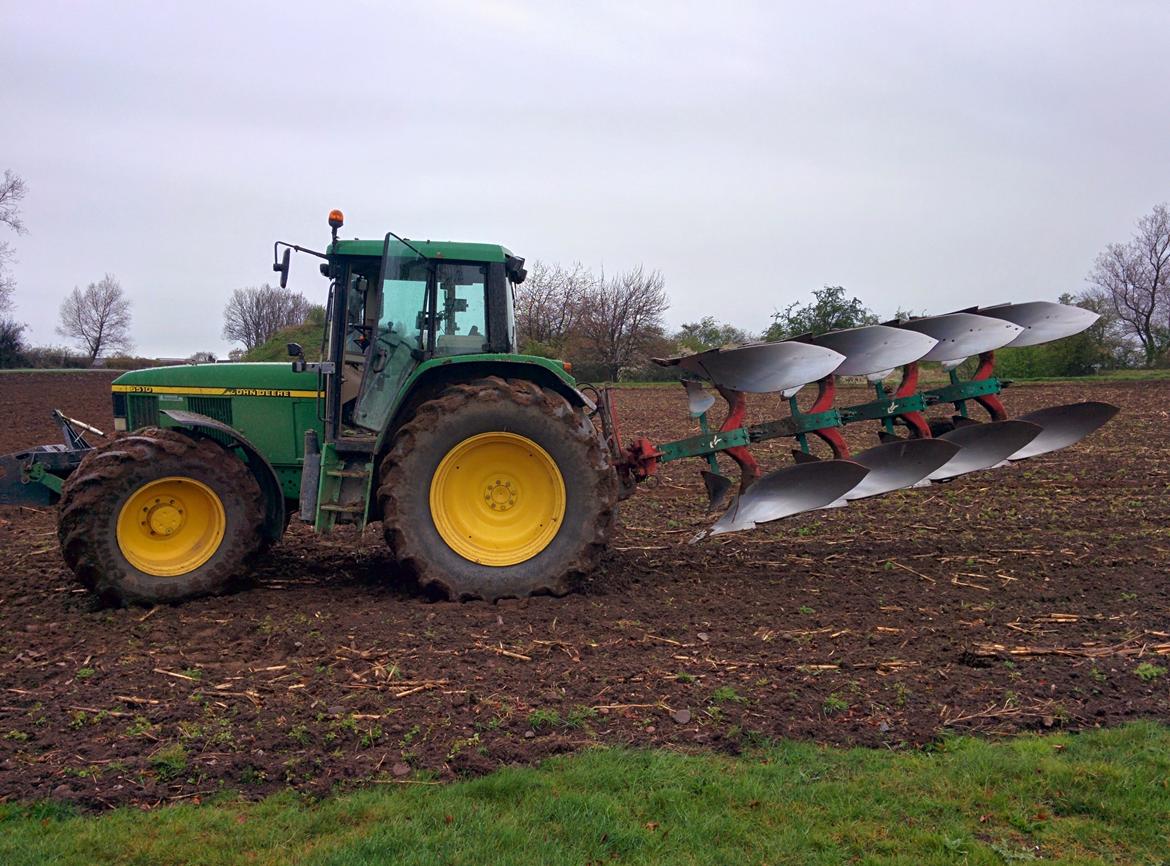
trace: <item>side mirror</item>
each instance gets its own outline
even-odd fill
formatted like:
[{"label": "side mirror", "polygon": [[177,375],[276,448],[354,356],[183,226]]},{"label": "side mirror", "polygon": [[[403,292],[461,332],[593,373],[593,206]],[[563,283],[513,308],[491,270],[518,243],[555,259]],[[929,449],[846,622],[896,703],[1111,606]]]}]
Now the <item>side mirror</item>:
[{"label": "side mirror", "polygon": [[273,263],[273,271],[280,274],[280,288],[286,288],[288,279],[290,265],[291,249],[286,247],[280,260]]},{"label": "side mirror", "polygon": [[298,343],[290,341],[287,345],[287,353],[289,357],[293,359],[292,366],[292,371],[298,373],[306,371],[306,364],[302,346]]}]

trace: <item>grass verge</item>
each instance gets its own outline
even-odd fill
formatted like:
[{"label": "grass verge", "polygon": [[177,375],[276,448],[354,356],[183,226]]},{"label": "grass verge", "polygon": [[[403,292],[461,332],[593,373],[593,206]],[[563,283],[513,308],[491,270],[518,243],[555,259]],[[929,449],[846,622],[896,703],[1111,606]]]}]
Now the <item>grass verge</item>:
[{"label": "grass verge", "polygon": [[481,778],[450,784],[395,784],[308,803],[290,792],[255,803],[226,798],[200,805],[171,806],[150,812],[125,809],[97,816],[70,815],[48,805],[0,805],[0,862],[8,864],[376,864],[626,864],[1017,863],[1039,860],[1062,863],[1167,863],[1170,847],[1170,728],[1148,723],[1078,735],[1028,736],[998,743],[966,738],[946,741],[934,750],[902,753],[782,743],[735,758],[653,751],[596,750],[529,768],[505,769]]}]

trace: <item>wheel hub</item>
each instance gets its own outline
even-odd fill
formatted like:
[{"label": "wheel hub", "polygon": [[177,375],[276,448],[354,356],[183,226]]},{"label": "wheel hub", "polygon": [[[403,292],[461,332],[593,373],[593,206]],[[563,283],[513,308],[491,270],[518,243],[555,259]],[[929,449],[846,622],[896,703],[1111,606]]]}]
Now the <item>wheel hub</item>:
[{"label": "wheel hub", "polygon": [[181,528],[184,521],[182,504],[172,499],[165,502],[157,499],[154,506],[144,506],[142,511],[146,512],[146,518],[140,523],[148,528],[152,535],[170,536]]},{"label": "wheel hub", "polygon": [[516,504],[518,496],[518,490],[511,480],[502,480],[498,478],[487,486],[484,499],[493,511],[502,512],[508,511]]},{"label": "wheel hub", "polygon": [[117,517],[116,536],[120,551],[131,566],[150,575],[165,577],[183,575],[195,570],[211,559],[225,538],[227,520],[224,506],[218,494],[207,484],[190,477],[169,476],[144,483],[130,494],[121,507]]}]

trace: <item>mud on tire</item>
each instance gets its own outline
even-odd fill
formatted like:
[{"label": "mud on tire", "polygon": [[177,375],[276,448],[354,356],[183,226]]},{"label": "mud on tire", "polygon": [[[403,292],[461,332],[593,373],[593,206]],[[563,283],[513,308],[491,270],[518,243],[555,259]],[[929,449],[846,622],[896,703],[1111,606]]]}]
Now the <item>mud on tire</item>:
[{"label": "mud on tire", "polygon": [[[421,404],[409,422],[398,431],[381,465],[378,495],[386,541],[399,564],[424,587],[452,599],[479,598],[488,600],[542,593],[561,595],[571,590],[578,579],[593,570],[607,542],[617,498],[616,476],[589,417],[559,394],[528,381],[493,377],[448,387],[438,397]],[[480,433],[509,431],[531,439],[553,458],[562,475],[566,496],[564,520],[550,544],[530,559],[508,566],[486,566],[465,559],[449,547],[435,527],[429,502],[431,481],[442,458],[459,443]]]},{"label": "mud on tire", "polygon": [[[222,592],[246,572],[247,561],[262,548],[262,527],[265,511],[261,490],[245,464],[211,439],[194,439],[177,431],[160,428],[146,428],[100,446],[86,456],[64,485],[59,506],[58,534],[64,559],[81,583],[110,603],[177,602],[188,598]],[[141,485],[170,476],[189,477],[211,488],[222,502],[226,522],[223,539],[208,560],[189,572],[173,576],[152,575],[132,566],[123,554],[116,536],[118,518],[122,507]]]}]

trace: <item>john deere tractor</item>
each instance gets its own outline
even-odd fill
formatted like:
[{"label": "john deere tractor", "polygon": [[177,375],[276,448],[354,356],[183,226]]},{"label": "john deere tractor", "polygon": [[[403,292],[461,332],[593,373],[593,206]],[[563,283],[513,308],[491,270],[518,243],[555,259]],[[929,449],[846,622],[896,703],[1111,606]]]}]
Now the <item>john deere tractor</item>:
[{"label": "john deere tractor", "polygon": [[292,249],[318,256],[330,286],[322,361],[306,363],[302,347],[291,343],[292,363],[202,364],[134,371],[120,376],[112,386],[116,430],[131,432],[90,448],[93,433],[58,415],[67,432],[66,446],[46,446],[6,458],[7,476],[0,484],[0,502],[60,500],[59,535],[65,561],[85,585],[117,602],[174,601],[222,590],[248,573],[249,564],[280,538],[294,512],[321,532],[380,520],[393,556],[403,571],[452,598],[517,596],[537,592],[563,593],[575,577],[591,570],[606,541],[618,488],[607,452],[588,415],[595,408],[560,362],[517,354],[512,287],[526,277],[522,260],[500,245],[409,240],[390,234],[383,240],[338,240],[343,215],[330,213],[333,241],[322,254],[278,242],[275,269],[286,286]]},{"label": "john deere tractor", "polygon": [[[65,561],[85,585],[115,602],[175,601],[222,590],[248,574],[250,563],[280,538],[294,512],[320,532],[379,521],[398,569],[446,597],[495,599],[540,592],[563,593],[594,566],[607,540],[616,503],[670,460],[698,458],[714,519],[692,539],[745,530],[786,517],[1012,464],[1072,445],[1112,419],[1118,407],[1098,402],[1073,403],[1011,418],[998,396],[1007,384],[994,375],[996,349],[1037,345],[1083,331],[1098,318],[1090,311],[1048,302],[1013,303],[660,359],[675,369],[686,392],[693,436],[659,444],[640,436],[622,444],[611,391],[579,387],[561,362],[518,354],[513,289],[526,278],[523,261],[499,245],[411,240],[390,233],[382,240],[340,240],[341,212],[331,212],[332,241],[323,253],[278,241],[272,266],[286,286],[293,250],[318,257],[330,285],[321,361],[308,362],[302,346],[289,344],[291,363],[188,365],[127,373],[112,383],[116,437],[98,444],[99,430],[54,412],[66,441],[0,457],[0,504],[59,502],[59,535]],[[763,473],[750,446],[777,437],[794,438],[794,464]],[[779,395],[788,415],[753,425],[746,422],[747,395]],[[870,382],[875,400],[835,408],[836,380],[843,375]],[[853,455],[840,432],[845,424],[872,423],[878,445]],[[949,374],[949,385],[919,390],[920,362],[936,362]],[[728,405],[716,430],[707,423],[717,393]],[[817,396],[802,408],[796,393],[815,381]],[[926,417],[934,406],[955,409],[949,417]],[[972,373],[960,376],[964,359],[978,356]],[[730,460],[739,471],[738,485],[723,472]],[[974,406],[988,413],[985,422],[969,416]],[[892,387],[885,382],[899,368],[902,378]],[[812,453],[814,438],[830,453]]]}]

